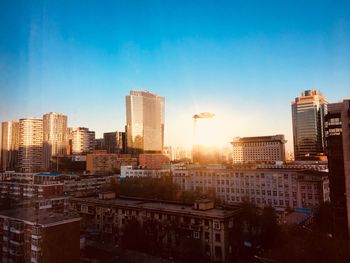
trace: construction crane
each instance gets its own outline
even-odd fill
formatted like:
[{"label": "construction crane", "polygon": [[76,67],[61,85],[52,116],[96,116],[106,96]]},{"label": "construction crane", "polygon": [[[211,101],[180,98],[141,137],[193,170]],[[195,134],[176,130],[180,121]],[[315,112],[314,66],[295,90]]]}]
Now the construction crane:
[{"label": "construction crane", "polygon": [[192,116],[193,120],[193,145],[195,142],[196,131],[197,123],[197,119],[209,119],[214,117],[215,115],[214,113],[208,112],[204,112],[202,113],[196,114]]}]

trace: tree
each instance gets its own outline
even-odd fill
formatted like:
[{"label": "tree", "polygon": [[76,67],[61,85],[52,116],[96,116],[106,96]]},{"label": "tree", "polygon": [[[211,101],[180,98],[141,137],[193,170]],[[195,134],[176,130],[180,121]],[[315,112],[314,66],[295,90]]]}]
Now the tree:
[{"label": "tree", "polygon": [[277,215],[275,209],[270,206],[266,206],[268,207],[264,207],[260,216],[260,229],[261,227],[260,234],[260,241],[261,245],[265,247],[269,247],[278,233],[278,228]]},{"label": "tree", "polygon": [[332,221],[332,211],[331,204],[328,202],[324,203],[322,203],[318,208],[315,214],[315,228],[319,231],[323,233],[331,233],[332,231],[332,226],[333,222]]}]

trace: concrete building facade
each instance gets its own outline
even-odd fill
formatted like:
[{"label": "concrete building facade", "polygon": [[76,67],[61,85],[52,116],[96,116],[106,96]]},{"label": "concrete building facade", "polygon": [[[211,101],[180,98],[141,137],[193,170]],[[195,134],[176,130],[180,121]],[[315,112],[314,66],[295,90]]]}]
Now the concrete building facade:
[{"label": "concrete building facade", "polygon": [[231,143],[233,147],[232,160],[234,164],[241,163],[266,163],[281,162],[285,162],[285,143],[287,142],[284,137],[284,135],[274,135],[272,136],[246,137],[242,138],[238,137],[233,139]]},{"label": "concrete building facade", "polygon": [[233,235],[239,213],[239,210],[232,210],[216,208],[209,204],[205,200],[203,205],[200,200],[194,205],[190,205],[175,203],[155,202],[145,200],[125,199],[116,199],[102,200],[95,198],[72,198],[70,205],[70,209],[75,212],[79,213],[85,223],[89,224],[93,223],[104,239],[116,244],[120,244],[123,236],[123,230],[131,221],[136,220],[141,226],[146,225],[158,225],[159,241],[159,245],[168,256],[181,260],[181,254],[184,253],[186,241],[191,240],[198,243],[198,252],[210,262],[232,262],[234,255],[235,247],[238,237]]},{"label": "concrete building facade", "polygon": [[270,169],[248,169],[204,168],[194,168],[192,169],[181,169],[172,171],[173,182],[179,185],[181,189],[191,191],[197,191],[205,193],[214,193],[216,197],[229,204],[239,203],[243,201],[249,201],[261,207],[270,205],[280,210],[300,208],[315,208],[323,202],[329,201],[329,185],[328,174],[324,172],[304,170]]},{"label": "concrete building facade", "polygon": [[17,262],[46,263],[44,262],[56,263],[67,262],[78,263],[80,254],[80,219],[77,215],[72,215],[52,213],[45,211],[36,211],[32,208],[26,209],[16,209],[4,211],[0,211],[0,227],[2,231],[0,232],[1,262]]},{"label": "concrete building facade", "polygon": [[90,153],[94,151],[95,149],[95,132],[83,127],[79,127],[77,128],[73,128],[71,131],[72,148],[71,151],[73,155],[77,155]]},{"label": "concrete building facade", "polygon": [[43,166],[43,123],[42,119],[36,118],[25,118],[19,120],[19,167],[20,171],[27,172],[36,172],[41,170]]}]

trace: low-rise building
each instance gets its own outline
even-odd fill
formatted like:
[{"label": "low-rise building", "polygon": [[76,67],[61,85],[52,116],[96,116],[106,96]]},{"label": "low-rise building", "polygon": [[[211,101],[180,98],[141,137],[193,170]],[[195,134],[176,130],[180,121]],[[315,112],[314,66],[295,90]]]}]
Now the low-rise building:
[{"label": "low-rise building", "polygon": [[137,166],[137,159],[128,154],[117,154],[107,153],[107,151],[96,151],[93,153],[87,155],[86,162],[86,166],[87,166],[86,170],[93,174],[108,174],[119,173],[122,165],[126,165]]},{"label": "low-rise building", "polygon": [[131,166],[122,166],[121,168],[120,177],[121,179],[130,178],[137,178],[150,177],[157,178],[170,175],[170,169],[150,169],[134,168]]},{"label": "low-rise building", "polygon": [[28,173],[22,172],[6,171],[2,173],[0,173],[0,181],[14,181],[29,182],[33,182],[34,176],[37,173]]},{"label": "low-rise building", "polygon": [[106,241],[120,244],[124,234],[125,228],[132,220],[136,220],[140,225],[149,227],[154,226],[157,230],[151,233],[157,235],[154,240],[162,251],[170,257],[181,260],[181,256],[184,252],[189,241],[194,242],[198,245],[199,253],[205,257],[209,262],[232,262],[236,248],[237,240],[240,238],[234,234],[234,229],[238,226],[237,219],[241,209],[230,209],[214,208],[213,203],[206,200],[200,201],[193,205],[188,205],[171,202],[161,202],[132,199],[121,199],[123,198],[103,200],[96,198],[72,198],[70,204],[70,209],[80,214],[84,222],[89,225],[93,224]]},{"label": "low-rise building", "polygon": [[79,262],[80,250],[80,217],[72,214],[60,214],[43,211],[37,211],[33,209],[27,209],[21,208],[4,211],[0,211],[0,244],[1,262],[22,262],[43,263],[48,262],[53,263],[70,262],[74,263]]},{"label": "low-rise building", "polygon": [[279,209],[311,208],[316,207],[323,202],[329,201],[329,184],[328,173],[319,171],[309,170],[281,169],[236,169],[220,167],[201,167],[203,168],[181,169],[172,171],[173,181],[183,190],[206,192],[214,192],[216,196],[226,203],[239,203],[243,201],[250,201],[261,207],[269,205]]},{"label": "low-rise building", "polygon": [[113,183],[116,182],[117,176],[93,176],[87,175],[83,176],[75,175],[69,175],[71,176],[66,175],[62,180],[63,184],[63,191],[66,195],[79,196],[86,196],[98,194],[105,186],[109,186]]},{"label": "low-rise building", "polygon": [[15,181],[1,181],[0,183],[1,199],[10,198],[8,199],[19,200],[35,198],[47,198],[55,195],[59,195],[63,194],[63,184],[61,183],[42,184],[28,183],[23,183]]},{"label": "low-rise building", "polygon": [[170,164],[170,160],[169,157],[164,154],[140,154],[139,157],[139,165],[144,168],[147,169],[163,169],[164,167],[165,166]]}]

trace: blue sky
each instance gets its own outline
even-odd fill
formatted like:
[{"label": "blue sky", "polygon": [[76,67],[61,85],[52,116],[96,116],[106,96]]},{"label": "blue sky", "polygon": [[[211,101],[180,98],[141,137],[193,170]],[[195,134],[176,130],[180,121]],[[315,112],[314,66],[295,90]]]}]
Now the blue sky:
[{"label": "blue sky", "polygon": [[68,114],[70,126],[86,126],[96,131],[99,136],[104,132],[123,128],[125,123],[125,97],[131,89],[145,89],[166,97],[166,142],[173,145],[190,144],[192,135],[191,116],[198,111],[214,111],[218,121],[211,132],[217,134],[218,139],[227,142],[231,137],[283,133],[292,144],[290,102],[304,89],[316,88],[321,90],[331,102],[350,96],[350,1],[173,1],[169,0],[155,1],[32,1],[0,0],[0,121],[28,116],[40,116],[46,112],[54,111]]}]

